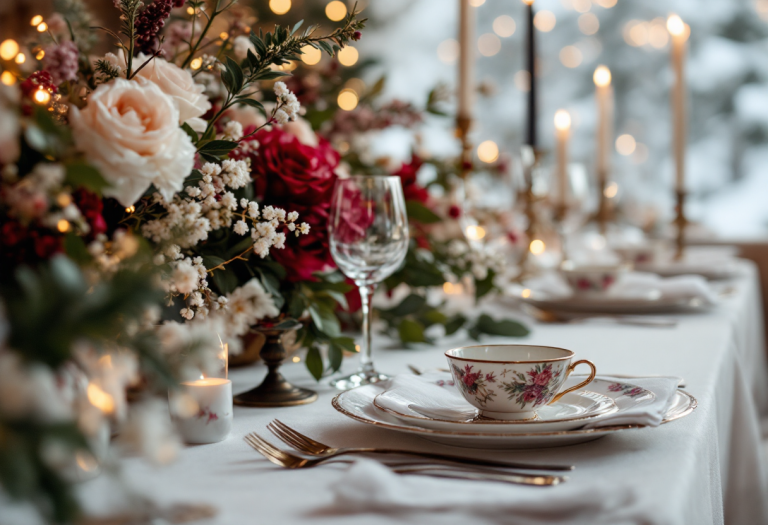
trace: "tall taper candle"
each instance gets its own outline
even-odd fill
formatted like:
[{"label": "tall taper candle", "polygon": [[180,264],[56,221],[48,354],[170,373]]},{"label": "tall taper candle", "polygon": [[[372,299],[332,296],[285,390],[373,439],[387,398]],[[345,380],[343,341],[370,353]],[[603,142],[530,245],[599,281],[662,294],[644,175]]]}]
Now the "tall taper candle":
[{"label": "tall taper candle", "polygon": [[475,56],[474,52],[475,14],[474,8],[470,4],[470,0],[459,0],[460,7],[459,14],[459,57],[458,80],[458,106],[457,119],[471,119],[475,88],[474,63]]},{"label": "tall taper candle", "polygon": [[526,4],[527,30],[527,70],[529,74],[529,85],[527,109],[527,125],[526,144],[536,148],[537,146],[537,94],[536,71],[536,39],[534,21],[534,11],[533,6],[534,0],[522,0]]},{"label": "tall taper candle", "polygon": [[672,68],[674,72],[675,82],[671,94],[673,122],[674,149],[676,173],[676,191],[685,192],[685,158],[687,126],[686,90],[684,72],[684,66],[689,28],[678,15],[672,14],[667,20],[667,28],[671,36],[672,43],[671,58]]},{"label": "tall taper candle", "polygon": [[557,155],[557,161],[556,170],[559,194],[558,202],[562,206],[567,206],[568,196],[568,145],[570,133],[571,121],[570,113],[562,109],[557,111],[554,118],[554,122],[556,133]]},{"label": "tall taper candle", "polygon": [[602,191],[608,178],[613,141],[613,90],[611,84],[611,72],[605,65],[599,65],[592,76],[596,87],[596,101],[598,113],[598,118],[596,138],[596,169],[599,185]]}]

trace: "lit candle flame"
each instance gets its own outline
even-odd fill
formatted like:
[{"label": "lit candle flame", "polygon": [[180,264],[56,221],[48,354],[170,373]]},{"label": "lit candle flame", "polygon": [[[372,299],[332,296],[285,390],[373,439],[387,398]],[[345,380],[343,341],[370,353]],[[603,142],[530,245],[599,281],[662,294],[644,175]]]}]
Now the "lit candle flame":
[{"label": "lit candle flame", "polygon": [[554,122],[555,128],[560,131],[566,131],[570,129],[571,125],[571,118],[569,113],[565,110],[561,109],[555,113]]},{"label": "lit candle flame", "polygon": [[686,31],[686,25],[678,15],[673,14],[668,17],[667,22],[667,28],[670,34],[674,36],[682,36]]},{"label": "lit candle flame", "polygon": [[612,76],[610,71],[608,67],[604,65],[599,65],[596,69],[593,76],[594,83],[599,87],[606,87],[611,84]]},{"label": "lit candle flame", "polygon": [[225,379],[228,378],[228,343],[223,343],[222,338],[221,340],[220,334],[216,334],[219,338],[221,351],[219,353],[218,358],[223,362],[224,366],[224,373]]}]

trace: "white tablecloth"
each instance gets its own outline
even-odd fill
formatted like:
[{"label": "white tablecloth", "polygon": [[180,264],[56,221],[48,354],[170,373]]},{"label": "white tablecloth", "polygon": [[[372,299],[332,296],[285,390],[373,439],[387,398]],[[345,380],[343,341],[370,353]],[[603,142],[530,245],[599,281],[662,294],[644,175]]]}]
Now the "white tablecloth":
[{"label": "white tablecloth", "polygon": [[[122,477],[130,486],[164,504],[179,502],[207,502],[220,509],[212,524],[268,524],[451,523],[516,523],[508,512],[474,517],[457,508],[439,512],[395,514],[340,512],[335,508],[332,487],[343,483],[347,465],[334,465],[302,471],[281,470],[250,449],[241,438],[252,430],[278,443],[264,427],[274,417],[322,441],[339,446],[393,446],[499,458],[577,465],[566,484],[541,490],[554,499],[571,497],[584,491],[599,491],[607,498],[623,498],[627,516],[644,516],[625,523],[754,525],[768,523],[768,481],[760,444],[758,412],[768,408],[768,373],[765,356],[757,269],[745,262],[743,276],[733,282],[737,291],[715,310],[703,314],[681,315],[678,328],[666,329],[611,325],[536,325],[525,342],[573,348],[579,358],[591,359],[602,373],[680,375],[687,381],[686,389],[700,401],[697,411],[685,418],[658,428],[628,431],[580,445],[550,449],[509,451],[481,451],[445,446],[352,421],[334,411],[329,402],[335,393],[325,382],[315,385],[300,363],[284,367],[285,375],[297,384],[319,390],[320,398],[315,404],[285,409],[253,409],[236,407],[233,433],[224,443],[187,448],[178,462],[166,468],[151,467],[139,459],[124,460]],[[408,363],[424,368],[445,366],[443,349],[467,342],[457,336],[435,348],[404,350],[376,339],[375,361],[382,372],[406,373]],[[231,371],[235,392],[247,390],[262,380],[263,367]],[[93,503],[110,493],[104,479],[83,488]],[[446,481],[446,490],[461,491],[463,481]],[[355,357],[344,363],[345,372],[356,368]],[[566,514],[551,522],[574,523]],[[499,315],[499,304],[485,307]],[[510,485],[508,491],[522,490]]]}]

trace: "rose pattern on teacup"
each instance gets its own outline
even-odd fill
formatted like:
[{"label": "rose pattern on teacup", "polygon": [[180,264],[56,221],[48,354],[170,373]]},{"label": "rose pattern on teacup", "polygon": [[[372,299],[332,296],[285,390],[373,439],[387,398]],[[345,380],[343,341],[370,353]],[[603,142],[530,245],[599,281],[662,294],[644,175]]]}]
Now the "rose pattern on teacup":
[{"label": "rose pattern on teacup", "polygon": [[546,405],[558,391],[561,381],[562,368],[554,369],[552,363],[543,364],[537,364],[525,374],[516,372],[516,378],[509,382],[502,382],[501,385],[510,400],[514,398],[520,408],[525,408],[530,402],[535,407]]},{"label": "rose pattern on teacup", "polygon": [[508,374],[512,375],[512,381],[498,381],[494,373],[484,374],[481,370],[475,371],[473,365],[465,365],[463,369],[452,364],[452,371],[457,384],[465,395],[474,396],[475,401],[482,407],[486,407],[488,402],[498,395],[489,385],[495,383],[507,394],[509,400],[514,399],[520,408],[525,408],[529,403],[534,408],[546,405],[557,392],[561,384],[562,368],[549,363],[536,365],[525,373],[519,372],[505,368],[501,374],[502,378]]},{"label": "rose pattern on teacup", "polygon": [[616,280],[615,276],[611,273],[602,275],[586,277],[582,276],[578,277],[574,276],[568,276],[568,282],[571,287],[580,291],[591,291],[604,292],[614,284]]},{"label": "rose pattern on teacup", "polygon": [[465,395],[470,395],[474,396],[476,402],[481,406],[485,407],[490,399],[496,396],[496,392],[492,389],[488,387],[488,383],[495,383],[496,379],[493,373],[483,375],[482,371],[473,372],[473,365],[465,365],[463,370],[452,363],[452,371],[456,383]]},{"label": "rose pattern on teacup", "polygon": [[608,390],[612,392],[621,392],[621,395],[624,395],[633,398],[644,395],[648,393],[648,391],[640,387],[635,386],[617,382],[608,386]]}]

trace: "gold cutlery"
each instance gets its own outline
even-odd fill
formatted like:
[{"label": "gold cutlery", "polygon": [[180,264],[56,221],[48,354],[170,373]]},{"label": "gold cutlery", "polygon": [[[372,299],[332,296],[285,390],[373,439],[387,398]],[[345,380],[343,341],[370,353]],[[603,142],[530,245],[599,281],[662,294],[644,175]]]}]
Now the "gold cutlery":
[{"label": "gold cutlery", "polygon": [[[451,468],[439,465],[425,465],[417,463],[409,464],[405,463],[391,468],[393,472],[400,474],[426,475],[436,477],[445,477],[481,481],[500,481],[510,483],[537,486],[550,486],[564,482],[567,478],[561,476],[543,475],[482,470],[470,470],[462,468]],[[304,458],[277,448],[253,432],[246,435],[244,439],[253,448],[271,462],[284,468],[294,469],[312,468],[331,459],[333,463],[350,463],[352,460],[339,459],[335,456],[328,456],[317,458]]]},{"label": "gold cutlery", "polygon": [[571,465],[536,465],[525,463],[494,461],[446,454],[382,448],[336,448],[319,442],[295,430],[278,420],[274,420],[266,426],[275,436],[285,443],[299,451],[309,455],[316,456],[322,459],[351,454],[363,454],[372,453],[415,456],[420,458],[479,466],[509,468],[532,470],[569,471],[575,468]]}]

